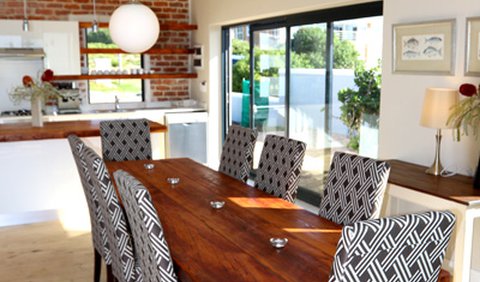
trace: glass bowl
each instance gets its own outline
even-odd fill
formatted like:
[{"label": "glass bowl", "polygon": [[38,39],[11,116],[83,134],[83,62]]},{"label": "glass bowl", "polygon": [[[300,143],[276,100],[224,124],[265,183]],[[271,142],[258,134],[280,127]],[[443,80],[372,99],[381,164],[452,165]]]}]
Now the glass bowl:
[{"label": "glass bowl", "polygon": [[156,166],[152,163],[147,163],[143,165],[145,166],[144,167],[148,170],[151,170]]},{"label": "glass bowl", "polygon": [[220,209],[224,206],[225,202],[226,201],[211,201],[210,204],[212,208],[216,209]]},{"label": "glass bowl", "polygon": [[288,243],[288,239],[286,238],[270,238],[270,242],[273,247],[277,249],[279,249],[284,248],[287,243]]},{"label": "glass bowl", "polygon": [[178,184],[180,180],[180,178],[174,177],[170,177],[172,178],[167,178],[167,182],[172,185]]}]

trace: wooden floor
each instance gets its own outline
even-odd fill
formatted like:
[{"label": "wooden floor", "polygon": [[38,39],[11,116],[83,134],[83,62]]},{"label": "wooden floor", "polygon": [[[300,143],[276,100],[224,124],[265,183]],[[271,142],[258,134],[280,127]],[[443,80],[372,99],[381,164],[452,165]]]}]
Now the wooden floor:
[{"label": "wooden floor", "polygon": [[[66,232],[59,221],[34,224],[0,228],[0,257],[2,262],[0,264],[0,281],[20,281],[24,282],[29,281],[51,281],[93,281],[93,250],[90,233],[85,231],[81,232]],[[105,281],[105,267],[102,265],[102,281]]]}]

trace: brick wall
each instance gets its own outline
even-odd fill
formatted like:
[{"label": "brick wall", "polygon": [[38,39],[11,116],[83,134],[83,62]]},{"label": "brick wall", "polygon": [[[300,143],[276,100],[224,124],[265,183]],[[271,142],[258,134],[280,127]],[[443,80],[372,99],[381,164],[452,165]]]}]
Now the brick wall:
[{"label": "brick wall", "polygon": [[[159,39],[155,47],[160,48],[186,48],[190,47],[190,32],[186,31],[163,31],[161,27],[162,23],[189,23],[189,0],[142,0],[141,2],[149,7],[156,13],[160,23],[160,34]],[[93,7],[92,0],[27,0],[28,12],[28,18],[32,20],[69,20],[69,15],[89,15],[93,14]],[[189,81],[186,79],[152,79],[150,83],[154,101],[177,100],[189,98]],[[152,70],[160,72],[189,72],[189,55],[151,55],[150,58]],[[23,19],[23,0],[0,0],[0,19]],[[96,0],[96,9],[98,15],[109,15],[120,5],[128,1],[108,0]],[[82,44],[83,44],[83,36],[80,36]]]}]

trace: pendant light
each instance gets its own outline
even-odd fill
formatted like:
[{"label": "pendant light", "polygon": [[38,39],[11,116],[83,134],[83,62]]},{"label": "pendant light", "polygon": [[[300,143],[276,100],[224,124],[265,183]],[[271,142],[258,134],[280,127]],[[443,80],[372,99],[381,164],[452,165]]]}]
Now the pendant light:
[{"label": "pendant light", "polygon": [[29,24],[27,14],[27,0],[23,0],[24,16],[22,28],[24,32],[28,32],[29,30]]},{"label": "pendant light", "polygon": [[115,10],[111,16],[109,24],[110,35],[114,43],[122,50],[131,53],[141,53],[151,48],[156,42],[158,38],[160,29],[158,18],[151,9],[136,0],[132,0],[126,4],[122,5]]},{"label": "pendant light", "polygon": [[94,19],[93,17],[92,30],[94,32],[98,32],[98,24],[96,12],[96,0],[93,0],[93,15]]}]

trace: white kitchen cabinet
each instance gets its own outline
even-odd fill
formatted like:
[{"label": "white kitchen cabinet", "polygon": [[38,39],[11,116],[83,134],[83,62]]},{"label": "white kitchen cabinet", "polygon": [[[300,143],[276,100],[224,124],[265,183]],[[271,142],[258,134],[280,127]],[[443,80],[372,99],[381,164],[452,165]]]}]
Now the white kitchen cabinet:
[{"label": "white kitchen cabinet", "polygon": [[22,20],[0,20],[0,48],[43,48],[46,55],[44,59],[44,66],[53,70],[56,75],[72,74],[76,75],[80,75],[80,56],[79,33],[79,25],[77,21],[40,21],[30,20],[30,31],[26,32],[22,31]]},{"label": "white kitchen cabinet", "polygon": [[167,132],[166,147],[166,153],[169,158],[180,158],[185,157],[190,158],[198,162],[206,164],[207,162],[207,128],[208,114],[205,112],[195,112],[193,113],[169,113],[165,114],[165,122],[168,128]]}]

